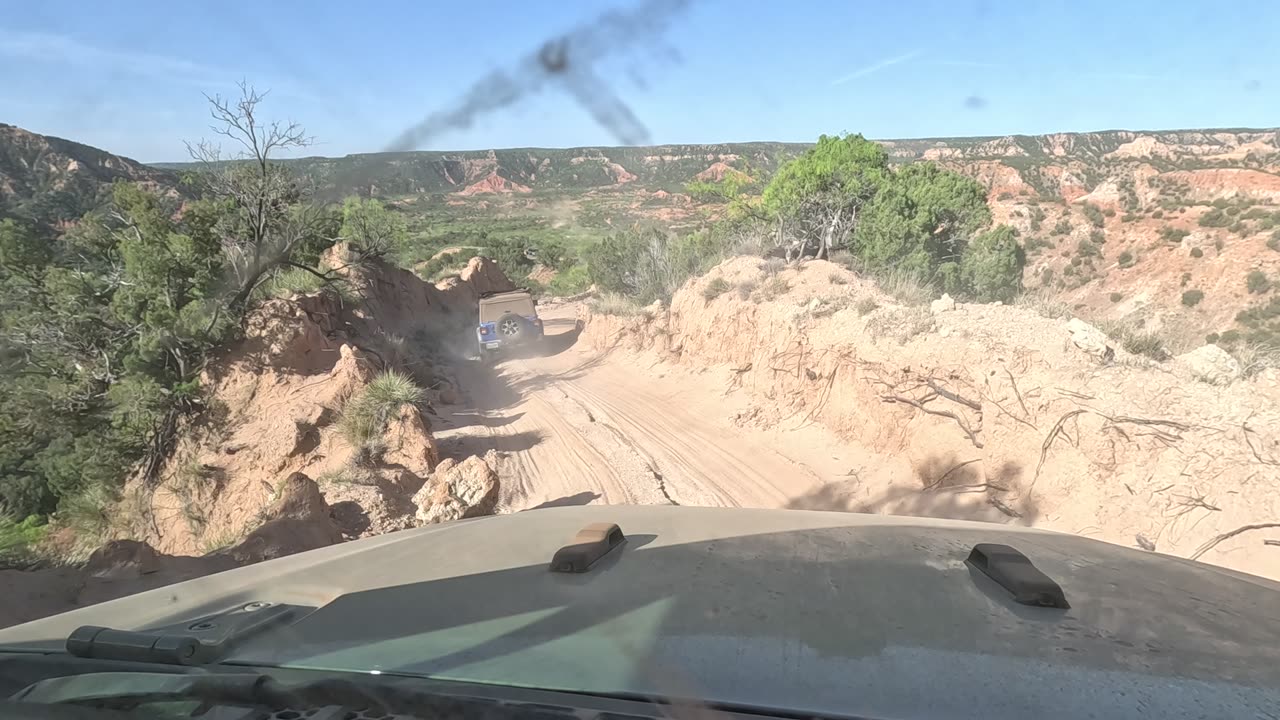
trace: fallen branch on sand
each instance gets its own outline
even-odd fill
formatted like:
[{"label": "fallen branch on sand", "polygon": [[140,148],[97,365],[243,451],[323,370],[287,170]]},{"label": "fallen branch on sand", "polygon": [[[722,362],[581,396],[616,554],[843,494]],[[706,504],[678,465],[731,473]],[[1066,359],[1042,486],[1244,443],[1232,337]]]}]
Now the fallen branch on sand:
[{"label": "fallen branch on sand", "polygon": [[1188,557],[1193,560],[1196,560],[1225,540],[1232,538],[1246,532],[1257,530],[1272,528],[1280,528],[1280,522],[1273,522],[1271,523],[1264,523],[1244,525],[1231,531],[1216,536],[1203,544],[1193,553]]}]

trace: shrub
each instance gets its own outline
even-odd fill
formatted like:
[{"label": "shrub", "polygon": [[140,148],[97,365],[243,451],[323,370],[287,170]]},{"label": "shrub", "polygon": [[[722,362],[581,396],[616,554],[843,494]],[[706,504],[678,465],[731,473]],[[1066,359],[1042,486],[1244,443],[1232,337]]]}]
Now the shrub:
[{"label": "shrub", "polygon": [[1053,234],[1060,235],[1065,235],[1071,232],[1072,228],[1072,225],[1068,219],[1064,218],[1056,223],[1053,229]]},{"label": "shrub", "polygon": [[998,200],[1004,201],[1013,199],[1013,193],[1008,191],[1004,191],[999,193],[997,197]]},{"label": "shrub", "polygon": [[587,267],[582,264],[575,264],[566,269],[559,271],[547,286],[548,290],[552,295],[561,296],[575,295],[588,289],[591,283],[590,277]]},{"label": "shrub", "polygon": [[1136,261],[1132,253],[1128,251],[1123,251],[1118,257],[1118,264],[1120,268],[1128,268],[1133,266]]},{"label": "shrub", "polygon": [[1250,294],[1262,294],[1267,292],[1270,288],[1270,282],[1265,273],[1260,270],[1254,270],[1249,272],[1246,278],[1246,285],[1247,289]]},{"label": "shrub", "polygon": [[1189,230],[1175,228],[1168,226],[1163,226],[1160,231],[1160,235],[1161,239],[1168,243],[1175,244],[1180,242],[1190,234]]},{"label": "shrub", "polygon": [[722,277],[716,277],[708,282],[704,287],[701,294],[705,300],[709,301],[718,297],[731,289],[730,283]]},{"label": "shrub", "polygon": [[1137,215],[1132,213],[1127,213],[1121,218],[1122,222],[1128,223],[1137,220]]},{"label": "shrub", "polygon": [[1104,217],[1100,209],[1095,205],[1087,203],[1083,207],[1083,212],[1087,220],[1095,227],[1102,227],[1104,222]]},{"label": "shrub", "polygon": [[1193,289],[1182,292],[1181,301],[1184,306],[1193,307],[1200,303],[1204,296],[1204,294],[1201,290]]},{"label": "shrub", "polygon": [[1123,294],[1119,292],[1111,292],[1109,296],[1110,301],[1114,303],[1119,301],[1123,299]]},{"label": "shrub", "polygon": [[1214,242],[1214,246],[1216,250],[1220,251],[1224,249],[1225,245],[1225,241],[1221,238],[1217,238]]},{"label": "shrub", "polygon": [[1241,211],[1239,207],[1235,206],[1231,206],[1224,209],[1226,215],[1234,217],[1240,214]]},{"label": "shrub", "polygon": [[1159,336],[1154,333],[1135,331],[1122,339],[1121,343],[1123,348],[1129,353],[1148,357],[1159,362],[1163,362],[1169,358],[1169,354]]},{"label": "shrub", "polygon": [[1219,342],[1220,337],[1218,333],[1210,333],[1205,336],[1205,340],[1206,344],[1215,344]]},{"label": "shrub", "polygon": [[1266,246],[1271,250],[1280,252],[1280,230],[1277,230],[1266,242]]},{"label": "shrub", "polygon": [[42,517],[32,515],[20,521],[0,516],[0,567],[24,567],[35,561],[38,555],[38,547],[48,531],[48,527]]},{"label": "shrub", "polygon": [[1163,218],[1164,212],[1158,209],[1151,213],[1151,217],[1157,219]]},{"label": "shrub", "polygon": [[1202,258],[1204,254],[1202,248],[1197,247],[1190,250],[1190,256],[1193,258]]},{"label": "shrub", "polygon": [[589,301],[588,306],[592,312],[602,315],[629,317],[641,315],[644,311],[644,307],[634,299],[615,293],[606,293]]},{"label": "shrub", "polygon": [[[1022,275],[1025,264],[1025,255],[1008,226],[1001,226],[978,235],[971,241],[962,258],[959,270],[960,281],[957,288],[981,301],[1010,300],[1022,290]],[[944,278],[944,286],[948,284]]]},{"label": "shrub", "polygon": [[871,297],[864,297],[855,303],[855,309],[860,316],[864,316],[872,312],[878,308],[879,304]]},{"label": "shrub", "polygon": [[1188,272],[1184,272],[1181,277],[1180,282],[1180,286],[1186,287],[1191,278],[1191,274]]},{"label": "shrub", "polygon": [[345,403],[339,423],[339,428],[349,443],[356,448],[366,448],[379,442],[390,420],[403,405],[420,403],[426,397],[424,392],[409,376],[393,370],[381,373],[363,389]]},{"label": "shrub", "polygon": [[1100,229],[1093,229],[1090,234],[1089,241],[1097,245],[1105,244],[1106,239],[1105,232]]},{"label": "shrub", "polygon": [[1231,218],[1219,209],[1212,209],[1201,216],[1197,222],[1202,227],[1226,227],[1232,224]]},{"label": "shrub", "polygon": [[1108,208],[1103,211],[1103,215],[1108,218],[1114,217],[1116,214],[1115,208]]}]

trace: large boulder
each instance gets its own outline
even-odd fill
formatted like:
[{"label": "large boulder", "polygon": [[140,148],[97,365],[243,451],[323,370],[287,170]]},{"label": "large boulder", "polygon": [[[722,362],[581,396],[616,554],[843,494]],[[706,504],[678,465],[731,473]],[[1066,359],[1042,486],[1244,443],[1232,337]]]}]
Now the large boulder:
[{"label": "large boulder", "polygon": [[460,462],[449,459],[442,460],[428,481],[412,499],[417,508],[416,516],[420,524],[430,524],[493,514],[497,502],[499,487],[496,452],[491,450],[484,457],[472,456]]},{"label": "large boulder", "polygon": [[1072,343],[1079,349],[1088,354],[1101,359],[1111,359],[1114,355],[1114,350],[1108,343],[1109,339],[1103,331],[1077,318],[1073,318],[1066,323],[1066,329],[1070,334]]},{"label": "large boulder", "polygon": [[1177,361],[1189,369],[1193,375],[1207,382],[1217,385],[1224,385],[1228,384],[1241,376],[1242,370],[1237,360],[1224,350],[1216,345],[1206,345],[1177,357]]}]

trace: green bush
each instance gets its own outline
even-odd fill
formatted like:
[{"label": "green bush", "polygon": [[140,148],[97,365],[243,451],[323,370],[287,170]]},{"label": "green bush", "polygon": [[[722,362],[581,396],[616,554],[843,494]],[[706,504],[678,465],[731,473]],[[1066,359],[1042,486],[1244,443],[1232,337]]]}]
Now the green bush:
[{"label": "green bush", "polygon": [[1188,230],[1174,228],[1170,226],[1163,226],[1160,231],[1160,235],[1161,239],[1168,243],[1175,244],[1180,242],[1190,234]]},{"label": "green bush", "polygon": [[372,380],[368,385],[345,403],[339,421],[339,429],[353,448],[363,448],[379,443],[390,421],[399,411],[402,406],[420,403],[426,397],[424,392],[409,376],[394,370],[383,372]]},{"label": "green bush", "polygon": [[1109,297],[1110,301],[1114,303],[1118,302],[1123,299],[1123,294],[1119,292],[1110,292]]},{"label": "green bush", "polygon": [[1225,242],[1222,238],[1218,238],[1214,240],[1214,246],[1217,251],[1223,250],[1225,246]]},{"label": "green bush", "polygon": [[1194,307],[1200,303],[1204,297],[1204,293],[1197,289],[1193,289],[1182,292],[1181,301],[1184,306],[1190,307]]},{"label": "green bush", "polygon": [[1100,228],[1104,225],[1104,216],[1101,210],[1095,205],[1086,202],[1083,206],[1083,213],[1088,221],[1095,227]]},{"label": "green bush", "polygon": [[1151,217],[1157,219],[1163,218],[1164,214],[1163,210],[1158,209],[1151,213]]},{"label": "green bush", "polygon": [[584,254],[591,281],[604,292],[620,294],[634,299],[644,305],[658,299],[667,300],[688,279],[705,272],[724,258],[728,250],[727,243],[713,233],[702,232],[680,237],[672,237],[660,229],[648,229],[622,232],[606,238],[587,248]]},{"label": "green bush", "polygon": [[1123,251],[1118,257],[1118,264],[1120,268],[1127,268],[1131,267],[1135,264],[1136,260],[1133,254],[1128,251]]},{"label": "green bush", "polygon": [[1103,211],[1103,215],[1108,218],[1115,217],[1116,213],[1115,209],[1111,208],[1108,208]]},{"label": "green bush", "polygon": [[1232,219],[1226,213],[1219,209],[1211,209],[1200,217],[1197,222],[1202,227],[1227,227],[1233,223]]},{"label": "green bush", "polygon": [[1278,230],[1266,241],[1266,246],[1273,251],[1280,251],[1280,230]]},{"label": "green bush", "polygon": [[1193,258],[1202,258],[1204,253],[1202,249],[1198,247],[1194,247],[1190,252],[1190,256]]},{"label": "green bush", "polygon": [[578,294],[587,290],[592,283],[587,265],[579,263],[559,271],[548,285],[548,291],[554,296],[569,296]]},{"label": "green bush", "polygon": [[1246,283],[1247,291],[1251,294],[1262,294],[1267,292],[1270,288],[1270,282],[1265,273],[1260,270],[1251,270],[1246,277]]},{"label": "green bush", "polygon": [[1062,217],[1055,225],[1052,232],[1056,235],[1065,235],[1070,233],[1072,229],[1072,225],[1068,219]]},{"label": "green bush", "polygon": [[1022,275],[1025,264],[1025,255],[1008,226],[1001,226],[977,235],[970,243],[962,257],[959,270],[961,282],[955,288],[963,294],[984,302],[1010,300],[1022,291]]},{"label": "green bush", "polygon": [[1205,336],[1205,340],[1206,344],[1215,344],[1219,342],[1220,336],[1218,333],[1210,333]]},{"label": "green bush", "polygon": [[23,567],[35,561],[38,554],[38,547],[47,534],[48,527],[43,517],[32,515],[20,521],[0,516],[0,569],[10,567]]}]

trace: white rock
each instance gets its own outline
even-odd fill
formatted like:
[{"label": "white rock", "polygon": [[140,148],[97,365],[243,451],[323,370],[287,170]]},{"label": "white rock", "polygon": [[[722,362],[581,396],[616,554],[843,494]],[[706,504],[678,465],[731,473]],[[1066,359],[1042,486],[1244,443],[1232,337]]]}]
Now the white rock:
[{"label": "white rock", "polygon": [[1196,376],[1212,384],[1219,385],[1225,385],[1240,377],[1242,371],[1238,361],[1225,351],[1216,345],[1206,345],[1177,357],[1177,361],[1184,365]]},{"label": "white rock", "polygon": [[942,312],[952,311],[956,309],[956,304],[953,298],[948,294],[944,294],[938,299],[931,302],[930,309],[932,314],[938,314]]},{"label": "white rock", "polygon": [[1099,329],[1077,318],[1073,318],[1067,322],[1066,327],[1071,336],[1072,343],[1081,350],[1091,355],[1099,357],[1105,357],[1115,352],[1108,346],[1108,337]]},{"label": "white rock", "polygon": [[945,338],[950,337],[952,331],[950,327],[943,327],[938,330],[940,337]]}]

